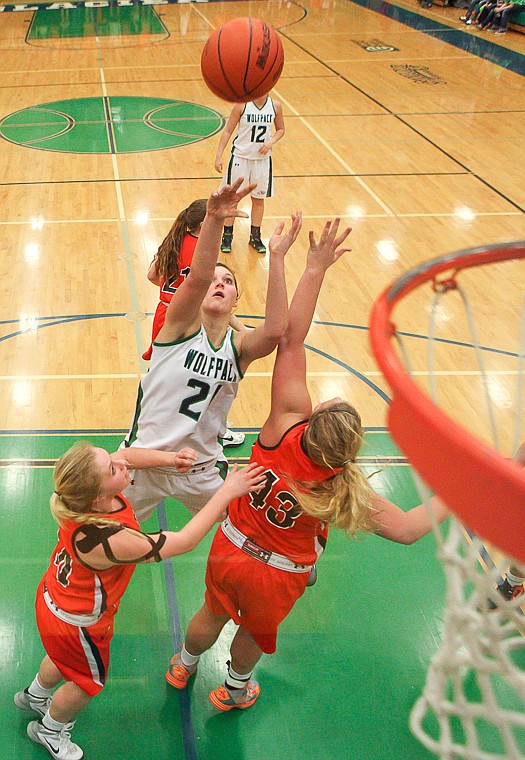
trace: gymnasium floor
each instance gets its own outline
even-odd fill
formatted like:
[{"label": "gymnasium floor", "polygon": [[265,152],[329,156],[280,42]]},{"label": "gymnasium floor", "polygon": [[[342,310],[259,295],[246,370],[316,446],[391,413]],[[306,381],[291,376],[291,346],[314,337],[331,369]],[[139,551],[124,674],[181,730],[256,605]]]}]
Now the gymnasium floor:
[{"label": "gymnasium floor", "polygon": [[[43,654],[34,623],[34,593],[53,546],[56,530],[47,508],[54,460],[77,439],[86,438],[113,451],[118,446],[131,418],[157,294],[145,276],[151,258],[179,210],[218,186],[212,163],[219,134],[230,107],[209,93],[199,77],[199,54],[211,29],[238,15],[262,16],[281,31],[287,64],[274,94],[283,103],[287,133],[275,150],[276,196],[267,202],[263,238],[296,207],[302,208],[306,226],[286,262],[290,292],[301,273],[309,228],[319,231],[325,218],[341,215],[352,227],[352,251],[327,278],[308,340],[311,391],[316,399],[347,395],[361,411],[368,435],[360,458],[376,489],[408,508],[418,501],[407,465],[384,431],[389,392],[368,349],[367,323],[372,300],[402,270],[425,259],[466,247],[525,238],[523,169],[525,92],[525,35],[477,35],[458,21],[458,9],[361,0],[311,0],[307,2],[235,2],[48,9],[49,3],[0,7],[0,342],[2,406],[0,422],[1,556],[0,692],[1,710],[0,758],[7,760],[46,757],[24,734],[28,718],[14,707],[11,695],[31,680]],[[312,760],[337,757],[354,760],[429,760],[432,756],[413,739],[406,724],[442,629],[444,583],[432,536],[408,548],[371,536],[351,543],[334,530],[319,568],[319,578],[282,626],[277,655],[263,659],[256,672],[264,690],[254,709],[217,715],[206,696],[223,679],[230,631],[205,655],[188,692],[177,693],[163,681],[166,665],[201,597],[209,537],[196,551],[165,564],[138,568],[118,614],[109,684],[78,719],[75,736],[87,759]],[[503,311],[514,317],[523,294],[523,272],[513,263],[473,282],[487,323],[482,331],[504,431],[509,427],[518,347]],[[446,404],[459,409],[460,420],[484,436],[478,411],[482,390],[463,322],[444,306],[442,323],[448,353],[442,356]],[[271,359],[251,367],[230,414],[235,427],[249,433],[244,447],[229,451],[231,461],[244,461],[268,410]],[[239,223],[231,259],[243,287],[238,313],[250,325],[263,316],[267,260],[247,249],[247,224]],[[402,313],[422,378],[427,329],[425,308],[418,299]],[[148,525],[177,528],[188,518],[183,508],[169,502]]]}]

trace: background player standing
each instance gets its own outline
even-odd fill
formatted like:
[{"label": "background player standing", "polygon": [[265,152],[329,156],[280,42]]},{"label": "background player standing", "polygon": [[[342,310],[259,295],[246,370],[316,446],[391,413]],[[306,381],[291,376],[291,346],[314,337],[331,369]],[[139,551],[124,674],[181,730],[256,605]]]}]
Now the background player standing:
[{"label": "background player standing", "polygon": [[[223,172],[222,155],[235,129],[238,128],[232,145],[230,158],[221,185],[231,184],[240,177],[244,178],[244,186],[249,183],[257,183],[252,193],[251,228],[249,243],[258,253],[265,254],[266,248],[261,239],[261,225],[264,213],[264,199],[273,195],[273,178],[272,149],[274,144],[284,136],[285,128],[281,104],[266,94],[255,100],[234,105],[220,138],[215,159],[215,169],[219,172]],[[232,247],[234,218],[225,219],[221,248],[221,252],[231,252]]]}]

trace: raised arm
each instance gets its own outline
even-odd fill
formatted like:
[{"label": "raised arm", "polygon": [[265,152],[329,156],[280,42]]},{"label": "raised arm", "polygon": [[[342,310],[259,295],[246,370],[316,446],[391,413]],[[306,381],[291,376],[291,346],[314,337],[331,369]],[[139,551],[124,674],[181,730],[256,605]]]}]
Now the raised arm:
[{"label": "raised arm", "polygon": [[261,431],[261,441],[266,445],[274,445],[291,425],[310,416],[312,408],[306,381],[306,360],[304,342],[310,328],[321,287],[327,270],[333,264],[350,248],[342,246],[350,232],[350,228],[346,228],[338,235],[340,219],[325,224],[320,240],[316,242],[313,231],[309,233],[309,247],[305,271],[300,279],[291,302],[288,319],[288,326],[284,337],[280,340],[272,380],[271,405],[270,414]]},{"label": "raised arm", "polygon": [[[118,524],[105,526],[89,525],[77,531],[75,545],[77,553],[85,564],[96,570],[106,569],[116,564],[133,564],[159,561],[192,550],[212,528],[220,518],[232,500],[252,491],[259,491],[266,480],[261,476],[264,468],[253,463],[240,470],[236,464],[223,484],[207,503],[180,531],[174,532],[163,531],[151,535],[123,527]],[[99,541],[93,540],[98,530]]]},{"label": "raised arm", "polygon": [[292,216],[292,220],[289,230],[284,233],[284,222],[279,222],[269,242],[269,252],[270,260],[264,321],[253,330],[246,330],[235,333],[235,344],[240,358],[241,368],[244,372],[250,363],[255,359],[268,355],[273,351],[284,334],[287,326],[288,308],[284,263],[286,253],[296,240],[302,225],[302,213],[298,211]]},{"label": "raised arm", "polygon": [[240,190],[244,178],[239,178],[234,184],[225,186],[211,195],[207,203],[207,210],[197,242],[189,274],[173,296],[166,313],[165,322],[156,339],[160,342],[168,343],[197,331],[200,325],[200,308],[203,300],[212,281],[220,247],[224,219],[231,217],[247,217],[246,213],[237,209],[237,204],[254,189],[255,185],[251,184]]},{"label": "raised arm", "polygon": [[214,166],[217,172],[222,173],[223,169],[223,164],[222,159],[223,153],[234,131],[238,125],[244,108],[244,104],[236,104],[233,108],[222,132],[218,143]]}]

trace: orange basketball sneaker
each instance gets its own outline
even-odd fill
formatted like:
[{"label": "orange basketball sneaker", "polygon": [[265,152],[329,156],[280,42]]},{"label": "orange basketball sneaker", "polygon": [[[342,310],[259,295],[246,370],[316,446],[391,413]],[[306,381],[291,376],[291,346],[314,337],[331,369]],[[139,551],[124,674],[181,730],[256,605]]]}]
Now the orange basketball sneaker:
[{"label": "orange basketball sneaker", "polygon": [[182,689],[186,687],[189,679],[197,670],[197,664],[188,667],[183,664],[180,651],[171,658],[168,671],[166,673],[166,680],[173,686],[178,689]]},{"label": "orange basketball sneaker", "polygon": [[235,708],[244,709],[248,708],[253,705],[260,695],[260,686],[257,681],[250,679],[244,688],[230,691],[223,685],[209,693],[209,699],[213,706],[222,711],[228,711]]}]

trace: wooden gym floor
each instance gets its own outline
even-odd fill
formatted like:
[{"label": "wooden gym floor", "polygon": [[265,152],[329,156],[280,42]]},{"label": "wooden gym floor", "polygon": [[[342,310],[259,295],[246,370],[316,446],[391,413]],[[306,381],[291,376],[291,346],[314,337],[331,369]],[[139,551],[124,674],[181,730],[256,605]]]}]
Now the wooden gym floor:
[{"label": "wooden gym floor", "polygon": [[[148,341],[158,291],[145,279],[149,262],[178,212],[196,198],[209,195],[220,181],[213,168],[216,141],[230,107],[208,92],[199,75],[200,50],[212,28],[243,14],[263,17],[281,31],[287,64],[273,95],[283,103],[287,132],[275,149],[276,196],[267,202],[263,238],[296,208],[304,210],[304,231],[285,262],[291,292],[303,268],[309,229],[320,230],[324,219],[339,215],[353,227],[351,253],[328,275],[308,340],[311,392],[317,400],[342,394],[360,408],[368,433],[362,461],[377,489],[408,507],[418,500],[405,462],[384,431],[389,392],[368,349],[367,323],[371,304],[382,288],[411,265],[450,251],[525,237],[523,167],[525,152],[525,36],[513,32],[501,37],[473,32],[459,21],[459,9],[361,0],[313,0],[305,2],[193,3],[86,9],[0,6],[0,360],[0,448],[2,610],[0,632],[1,757],[8,760],[46,756],[24,735],[27,718],[12,705],[12,694],[30,681],[42,655],[33,615],[34,591],[51,551],[56,530],[47,508],[54,459],[80,436],[116,449],[132,416],[138,379],[147,368],[139,357]],[[431,756],[411,737],[406,723],[442,629],[444,587],[432,536],[409,548],[370,537],[351,543],[333,531],[316,586],[308,591],[283,626],[277,655],[263,659],[257,671],[264,692],[255,709],[239,714],[216,715],[205,695],[223,679],[229,632],[205,657],[192,687],[180,695],[165,684],[164,669],[192,614],[201,602],[208,540],[195,552],[160,566],[138,568],[119,613],[109,685],[79,718],[74,734],[88,759],[165,760],[169,758],[295,760],[341,757],[356,760],[427,760]],[[517,365],[517,330],[524,283],[522,268],[513,262],[466,278],[477,311],[503,450],[511,452]],[[441,402],[467,426],[486,437],[486,415],[480,413],[483,390],[465,320],[453,297],[439,306],[439,374]],[[230,457],[243,462],[268,410],[271,359],[253,365],[230,414],[234,426],[249,433],[247,443]],[[250,325],[262,316],[267,260],[247,248],[248,225],[237,223],[231,261],[243,287],[238,313]],[[399,312],[417,373],[426,387],[427,299],[417,295]],[[160,524],[176,527],[188,519],[182,507],[170,503],[159,514]]]}]

